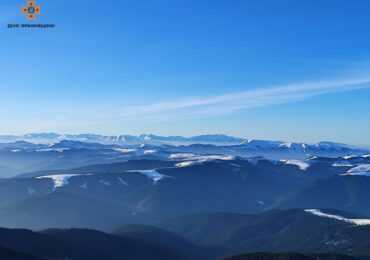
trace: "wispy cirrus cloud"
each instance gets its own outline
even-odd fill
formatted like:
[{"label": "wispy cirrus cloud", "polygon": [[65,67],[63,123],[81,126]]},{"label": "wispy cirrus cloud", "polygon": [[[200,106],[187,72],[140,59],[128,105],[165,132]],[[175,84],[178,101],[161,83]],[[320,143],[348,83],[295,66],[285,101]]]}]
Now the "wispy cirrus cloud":
[{"label": "wispy cirrus cloud", "polygon": [[7,122],[5,129],[0,130],[4,134],[14,133],[37,132],[49,131],[72,132],[91,132],[93,128],[97,132],[112,134],[106,129],[120,129],[113,134],[118,134],[124,129],[137,133],[155,131],[165,123],[231,114],[244,110],[303,101],[317,96],[340,92],[370,88],[370,77],[350,78],[339,80],[328,80],[293,84],[253,89],[221,95],[216,95],[205,97],[180,98],[165,102],[159,102],[150,104],[131,106],[123,106],[117,102],[101,103],[95,102],[72,104],[67,106],[62,103],[48,103],[48,109],[44,109],[45,104],[37,103],[21,103],[16,109],[20,114],[14,117],[14,107],[4,108],[0,111],[0,117]]},{"label": "wispy cirrus cloud", "polygon": [[335,80],[328,80],[313,82],[300,83],[248,90],[234,93],[206,97],[188,98],[137,106],[124,108],[123,117],[138,116],[146,116],[171,119],[169,118],[180,116],[190,118],[195,117],[208,116],[233,113],[240,110],[282,104],[302,101],[313,97],[333,93],[366,88],[370,88],[370,77],[358,78]]}]

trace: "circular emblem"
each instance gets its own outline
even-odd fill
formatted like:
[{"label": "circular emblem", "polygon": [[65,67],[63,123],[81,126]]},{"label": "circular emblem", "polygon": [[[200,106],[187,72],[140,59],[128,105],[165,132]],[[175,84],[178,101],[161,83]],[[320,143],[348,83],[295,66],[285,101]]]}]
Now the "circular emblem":
[{"label": "circular emblem", "polygon": [[29,7],[28,8],[28,13],[31,14],[35,13],[35,8],[31,6]]}]

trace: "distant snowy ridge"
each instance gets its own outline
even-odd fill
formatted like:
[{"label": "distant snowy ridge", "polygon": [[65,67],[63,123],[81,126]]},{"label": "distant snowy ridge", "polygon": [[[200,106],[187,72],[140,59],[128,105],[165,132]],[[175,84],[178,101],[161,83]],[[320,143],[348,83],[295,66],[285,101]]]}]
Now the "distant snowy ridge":
[{"label": "distant snowy ridge", "polygon": [[37,143],[55,143],[62,140],[66,140],[88,142],[93,142],[105,144],[113,144],[136,143],[142,142],[147,143],[219,143],[240,144],[246,139],[219,134],[202,135],[189,137],[177,136],[160,136],[151,134],[131,135],[108,136],[93,134],[79,134],[73,135],[69,134],[45,133],[32,133],[34,134],[18,135],[0,135],[0,142],[10,142],[22,140]]},{"label": "distant snowy ridge", "polygon": [[105,144],[116,144],[139,143],[192,143],[219,144],[242,145],[252,149],[279,149],[277,148],[297,150],[314,149],[332,150],[353,149],[359,149],[356,147],[340,143],[328,142],[322,142],[315,144],[298,143],[277,141],[262,140],[258,140],[235,137],[222,134],[208,134],[189,137],[177,136],[162,136],[150,134],[132,135],[127,135],[109,136],[93,134],[77,134],[73,135],[69,134],[47,133],[31,133],[33,134],[19,135],[0,135],[0,142],[28,141],[38,143],[57,143],[63,140],[68,141],[95,142]]},{"label": "distant snowy ridge", "polygon": [[[68,135],[46,134],[44,138],[49,138],[46,143],[38,143],[42,134],[22,136],[26,138],[32,138],[25,141],[2,142],[4,136],[0,136],[0,156],[9,156],[15,159],[26,157],[42,157],[47,158],[61,170],[64,162],[76,161],[76,155],[87,157],[94,154],[100,163],[128,160],[134,158],[139,159],[164,159],[178,161],[178,167],[185,167],[209,160],[226,160],[230,158],[255,158],[259,157],[287,164],[296,165],[302,170],[309,170],[313,160],[321,160],[321,158],[333,158],[332,167],[339,167],[338,171],[349,170],[344,167],[354,167],[370,163],[370,151],[341,144],[326,142],[315,144],[289,143],[277,141],[255,140],[248,140],[220,135],[206,135],[186,138],[177,136],[173,137],[163,137],[151,135],[127,136],[123,138],[115,138],[97,135],[78,135],[72,136]],[[57,139],[59,138],[68,138],[70,139]],[[73,140],[71,138],[78,138]]]}]

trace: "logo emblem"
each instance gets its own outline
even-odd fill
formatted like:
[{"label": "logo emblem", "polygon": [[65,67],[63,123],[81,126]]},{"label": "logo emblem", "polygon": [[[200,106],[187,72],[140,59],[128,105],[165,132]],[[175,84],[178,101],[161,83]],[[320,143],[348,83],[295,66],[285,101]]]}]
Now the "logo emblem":
[{"label": "logo emblem", "polygon": [[36,19],[36,15],[40,15],[41,13],[41,8],[40,6],[36,6],[36,1],[27,1],[28,6],[22,6],[22,15],[27,15],[27,19],[30,20],[34,20]]}]

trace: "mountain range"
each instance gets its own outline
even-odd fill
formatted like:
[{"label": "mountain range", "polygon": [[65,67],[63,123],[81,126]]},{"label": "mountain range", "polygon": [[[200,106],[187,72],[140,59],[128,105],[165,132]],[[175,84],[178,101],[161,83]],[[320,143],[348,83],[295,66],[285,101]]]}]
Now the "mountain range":
[{"label": "mountain range", "polygon": [[[370,188],[370,151],[352,146],[327,142],[310,145],[274,141],[240,140],[234,143],[225,136],[200,137],[196,143],[187,142],[183,143],[157,141],[159,137],[142,138],[125,142],[115,142],[97,141],[101,136],[91,135],[89,140],[65,139],[56,134],[34,134],[0,144],[0,227],[0,257],[10,255],[17,259],[125,259],[147,259],[151,254],[153,259],[280,259],[284,257],[300,259],[366,259],[370,254],[369,206]],[[36,138],[53,140],[58,142],[35,142]],[[207,143],[207,140],[225,140],[229,142]]]},{"label": "mountain range", "polygon": [[92,228],[106,231],[124,223],[151,223],[155,221],[192,214],[218,212],[255,213],[271,209],[308,208],[332,208],[370,216],[370,209],[367,202],[370,192],[370,156],[356,156],[332,158],[322,157],[312,157],[305,160],[275,160],[258,157],[248,158],[227,156],[176,154],[170,158],[130,159],[125,161],[105,164],[95,164],[61,170],[44,170],[26,173],[0,180],[0,218],[2,226],[13,228],[30,228],[35,230],[50,228]]},{"label": "mountain range", "polygon": [[109,136],[93,134],[69,134],[47,133],[29,133],[31,134],[19,135],[4,135],[0,136],[0,141],[5,142],[13,142],[21,140],[38,143],[51,143],[58,142],[62,140],[70,140],[88,142],[94,142],[108,144],[126,144],[142,142],[147,143],[210,143],[224,143],[237,144],[246,140],[242,138],[233,137],[221,134],[209,135],[202,135],[190,137],[176,136],[160,136],[151,134],[131,135],[125,135]]},{"label": "mountain range", "polygon": [[[50,132],[52,133],[33,133],[21,135],[0,135],[0,142],[10,143],[8,142],[26,141],[34,143],[48,143],[46,144],[56,143],[65,140],[88,142],[106,144],[135,144],[139,143],[154,144],[204,144],[226,145],[249,144],[250,147],[261,148],[270,148],[283,147],[297,149],[304,149],[311,145],[306,143],[295,143],[279,141],[257,140],[235,137],[222,134],[207,134],[189,137],[177,136],[162,136],[150,134],[130,135],[118,135],[114,136],[93,134],[61,134]],[[329,149],[352,149],[356,147],[343,144],[331,142],[321,142],[313,146]]]},{"label": "mountain range", "polygon": [[[329,157],[334,158],[339,157],[370,154],[369,150],[346,145],[327,142],[322,142],[317,144],[287,143],[276,141],[246,140],[238,140],[238,144],[225,144],[225,142],[234,139],[223,135],[195,137],[191,140],[202,140],[204,143],[191,143],[183,144],[150,142],[151,138],[144,138],[140,136],[134,141],[126,143],[118,142],[108,143],[100,139],[103,136],[91,135],[90,139],[79,137],[87,135],[78,135],[78,139],[84,139],[85,141],[70,139],[59,140],[61,136],[56,134],[32,134],[23,136],[14,137],[19,141],[0,143],[0,177],[12,177],[18,174],[43,170],[61,170],[94,164],[102,164],[120,162],[135,159],[181,159],[191,162],[202,160],[206,160],[204,156],[223,157],[229,156],[246,158],[255,157],[263,157],[267,159],[282,160],[305,160],[312,157]],[[222,140],[226,141],[216,145],[204,142],[208,140]],[[49,143],[37,143],[35,138],[48,139]],[[54,143],[55,136],[58,140]],[[100,140],[102,142],[91,142]]]}]

